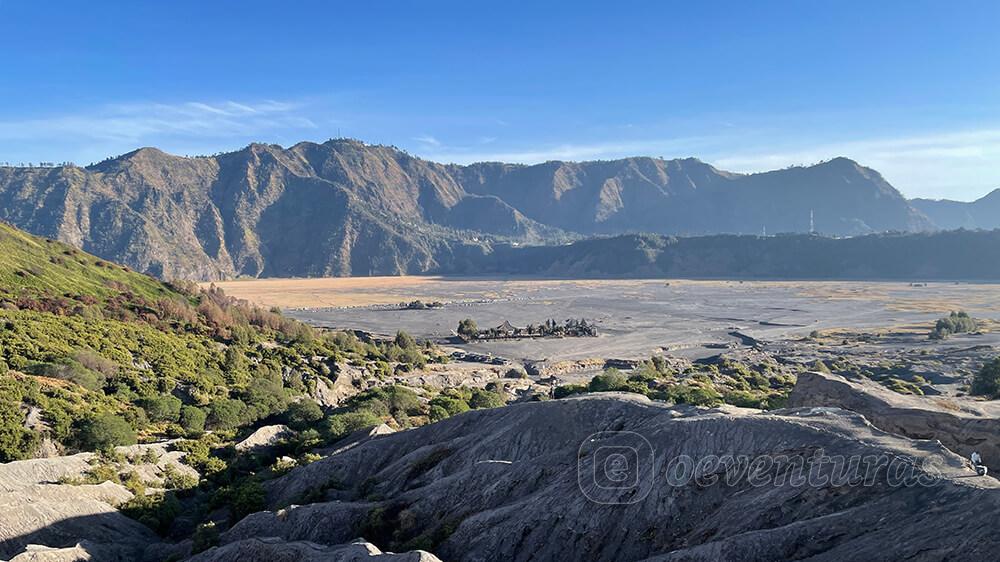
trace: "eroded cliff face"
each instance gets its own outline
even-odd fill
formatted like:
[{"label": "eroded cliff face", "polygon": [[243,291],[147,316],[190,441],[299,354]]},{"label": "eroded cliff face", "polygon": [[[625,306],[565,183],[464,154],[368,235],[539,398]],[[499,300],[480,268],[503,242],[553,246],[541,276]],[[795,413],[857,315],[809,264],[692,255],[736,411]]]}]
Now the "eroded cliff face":
[{"label": "eroded cliff face", "polygon": [[[78,560],[83,552],[93,560],[124,561],[133,560],[140,555],[146,545],[156,540],[156,536],[149,528],[119,512],[116,507],[132,498],[133,494],[120,484],[109,482],[79,485],[60,483],[64,480],[81,477],[91,466],[89,462],[94,455],[86,453],[73,456],[17,461],[0,465],[0,559],[29,560]],[[40,545],[48,548],[39,550],[31,545]]]},{"label": "eroded cliff face", "polygon": [[869,380],[849,380],[839,375],[817,372],[801,373],[789,399],[789,406],[829,406],[847,409],[862,415],[878,428],[913,439],[938,441],[950,450],[966,458],[974,451],[979,451],[987,464],[1000,462],[1000,408],[993,402],[976,402],[946,397],[928,397],[899,394]]},{"label": "eroded cliff face", "polygon": [[[344,543],[357,533],[387,549],[422,544],[446,560],[594,559],[737,560],[813,559],[820,560],[911,558],[932,560],[956,550],[985,556],[999,542],[988,529],[967,529],[968,510],[1000,507],[995,480],[977,477],[961,458],[934,442],[909,440],[877,429],[859,415],[836,408],[804,408],[765,413],[731,408],[709,411],[687,408],[670,408],[628,395],[593,395],[585,398],[516,405],[501,409],[472,412],[412,431],[379,437],[291,472],[269,484],[270,511],[249,516],[222,537],[225,544],[264,536],[334,545]],[[607,492],[579,474],[593,474],[595,457],[577,458],[583,444],[601,431],[634,432],[648,439],[656,455],[639,471],[639,481],[652,484],[645,488]],[[919,465],[914,474],[930,477],[930,485],[896,485],[877,473],[869,485],[838,483],[796,485],[789,476],[796,465],[812,467],[819,456],[911,458]],[[665,479],[672,459],[726,454],[775,459],[765,472],[771,483],[759,487],[742,478],[671,484]],[[629,440],[603,436],[605,446],[628,446]],[[818,474],[836,475],[833,467],[819,464]]]},{"label": "eroded cliff face", "polygon": [[474,230],[527,240],[546,230],[494,198],[467,195],[438,165],[410,157],[396,150],[347,140],[319,145],[306,142],[288,149],[270,145],[252,145],[243,150],[215,157],[183,158],[146,148],[87,168],[0,168],[0,218],[34,233],[61,239],[96,254],[164,278],[217,279],[238,276],[297,276],[393,274],[425,272],[449,259],[453,249],[467,245],[460,229],[468,227],[471,214],[480,222]]},{"label": "eroded cliff face", "polygon": [[[937,560],[950,556],[990,559],[1000,540],[989,525],[969,524],[1000,508],[1000,481],[976,474],[961,455],[941,444],[959,434],[956,447],[977,436],[964,422],[992,419],[991,411],[959,408],[947,418],[926,398],[904,397],[828,374],[806,373],[792,397],[795,407],[767,412],[726,406],[714,409],[665,405],[631,393],[602,393],[467,412],[427,426],[400,432],[363,431],[324,451],[324,457],[265,483],[267,510],[251,514],[222,534],[219,545],[191,557],[191,541],[169,545],[111,507],[131,495],[118,484],[76,486],[52,483],[89,467],[84,455],[0,465],[0,502],[5,507],[3,556],[46,555],[41,559],[68,560],[83,554],[102,560],[186,558],[200,562],[296,560],[352,561],[371,558],[419,562],[439,560],[654,560],[661,561],[772,560]],[[615,454],[623,454],[625,480],[611,479],[607,461]]]}]

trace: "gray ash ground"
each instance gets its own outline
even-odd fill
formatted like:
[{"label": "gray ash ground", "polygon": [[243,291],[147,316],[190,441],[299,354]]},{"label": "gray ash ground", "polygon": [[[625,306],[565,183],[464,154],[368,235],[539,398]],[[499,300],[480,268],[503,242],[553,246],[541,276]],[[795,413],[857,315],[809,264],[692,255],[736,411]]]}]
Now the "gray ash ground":
[{"label": "gray ash ground", "polygon": [[[898,282],[773,282],[637,280],[559,281],[444,279],[419,287],[423,294],[440,295],[447,305],[436,310],[386,310],[373,307],[293,310],[289,314],[315,325],[359,329],[388,335],[400,328],[418,337],[446,341],[462,318],[473,318],[480,327],[497,326],[505,320],[519,326],[551,319],[583,318],[597,323],[601,334],[598,338],[561,338],[470,343],[461,347],[471,353],[487,353],[520,361],[580,360],[592,357],[642,359],[661,352],[694,360],[719,354],[719,344],[742,345],[738,333],[767,342],[794,342],[816,331],[840,330],[863,332],[888,329],[888,333],[866,347],[861,341],[852,347],[831,343],[829,353],[860,353],[871,355],[923,350],[934,351],[977,345],[1000,346],[1000,333],[958,337],[942,342],[928,341],[920,330],[951,310],[964,309],[974,316],[990,320],[1000,319],[1000,285],[932,283],[920,287]],[[406,299],[405,288],[399,288],[400,300]]]}]

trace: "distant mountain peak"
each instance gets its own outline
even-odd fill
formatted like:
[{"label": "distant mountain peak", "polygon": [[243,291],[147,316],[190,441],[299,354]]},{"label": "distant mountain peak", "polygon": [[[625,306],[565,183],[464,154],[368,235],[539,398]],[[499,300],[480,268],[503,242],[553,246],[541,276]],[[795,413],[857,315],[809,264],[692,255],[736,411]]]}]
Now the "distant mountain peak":
[{"label": "distant mountain peak", "polygon": [[972,202],[966,202],[943,199],[936,200],[930,199],[914,199],[909,202],[930,218],[937,227],[943,229],[993,229],[1000,228],[1000,189],[996,189]]},{"label": "distant mountain peak", "polygon": [[124,161],[144,159],[180,158],[184,158],[181,156],[173,155],[155,147],[142,147],[113,159],[119,161]]},{"label": "distant mountain peak", "polygon": [[1000,188],[996,188],[990,192],[975,201],[978,203],[1000,203]]},{"label": "distant mountain peak", "polygon": [[852,159],[844,156],[837,156],[819,165],[840,166],[853,166],[862,167],[859,163]]},{"label": "distant mountain peak", "polygon": [[252,143],[239,150],[218,155],[188,158],[145,147],[70,174],[11,168],[0,169],[0,217],[30,231],[61,238],[109,259],[164,277],[301,276],[421,273],[484,251],[494,242],[536,243],[585,236],[643,232],[672,235],[809,231],[812,210],[818,232],[843,235],[890,230],[911,231],[931,228],[932,224],[874,171],[842,156],[813,166],[746,175],[722,171],[695,157],[671,159],[643,156],[597,161],[552,161],[534,165],[493,163],[445,165],[417,158],[393,146],[369,144],[357,139],[335,138],[319,144],[305,141],[286,148],[276,144]]}]

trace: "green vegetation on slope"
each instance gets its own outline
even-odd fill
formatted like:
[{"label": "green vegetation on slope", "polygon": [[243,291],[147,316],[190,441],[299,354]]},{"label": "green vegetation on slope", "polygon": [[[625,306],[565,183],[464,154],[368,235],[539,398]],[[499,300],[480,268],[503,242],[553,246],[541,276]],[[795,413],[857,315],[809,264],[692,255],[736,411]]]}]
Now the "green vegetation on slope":
[{"label": "green vegetation on slope", "polygon": [[[205,429],[232,431],[283,414],[290,404],[312,394],[321,378],[331,376],[341,363],[349,363],[384,376],[438,359],[433,349],[421,346],[405,333],[390,342],[363,342],[347,333],[322,333],[296,321],[231,298],[218,289],[200,290],[191,283],[166,284],[59,243],[37,238],[0,223],[0,409],[0,462],[30,456],[43,439],[68,450],[95,450],[156,437],[196,435]],[[316,417],[300,411],[298,416]]]},{"label": "green vegetation on slope", "polygon": [[35,298],[53,305],[66,304],[84,305],[96,302],[106,303],[120,297],[123,288],[145,299],[174,298],[179,296],[164,285],[151,277],[132,271],[128,268],[102,260],[66,244],[29,235],[5,223],[0,223],[0,299],[6,301],[22,298]]},{"label": "green vegetation on slope", "polygon": [[[192,283],[163,283],[58,243],[30,236],[0,223],[0,462],[30,457],[42,446],[59,451],[98,451],[82,483],[120,482],[136,495],[119,509],[164,535],[178,540],[193,536],[198,550],[212,545],[221,529],[263,506],[262,482],[320,458],[312,451],[337,441],[355,431],[384,423],[397,428],[420,425],[471,409],[503,406],[504,388],[435,390],[387,384],[390,375],[447,359],[439,350],[401,331],[389,341],[363,340],[348,332],[319,332],[306,325],[226,296],[216,288],[202,290]],[[156,453],[143,453],[140,459],[126,459],[114,447],[168,438],[180,438],[167,448],[185,453],[182,462],[198,471],[198,479],[169,466],[156,469],[162,482],[145,482],[136,471],[137,463],[156,463]],[[343,368],[352,368],[374,385],[334,408],[323,408],[313,399]],[[261,425],[285,423],[295,431],[262,450],[236,451],[235,443]]]},{"label": "green vegetation on slope", "polygon": [[555,388],[554,397],[559,398],[590,392],[624,391],[642,394],[654,399],[677,404],[688,404],[711,407],[725,403],[737,406],[764,409],[779,408],[783,406],[795,381],[794,375],[781,373],[774,364],[766,363],[751,365],[725,359],[715,364],[695,364],[680,372],[673,370],[661,357],[655,356],[626,375],[613,367],[596,376],[586,385],[566,385]]}]

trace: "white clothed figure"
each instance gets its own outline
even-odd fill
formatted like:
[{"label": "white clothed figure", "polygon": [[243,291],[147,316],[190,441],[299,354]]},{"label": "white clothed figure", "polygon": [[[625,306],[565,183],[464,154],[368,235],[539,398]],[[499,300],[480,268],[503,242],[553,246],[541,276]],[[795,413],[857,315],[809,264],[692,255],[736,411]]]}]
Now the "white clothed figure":
[{"label": "white clothed figure", "polygon": [[981,476],[985,476],[987,474],[988,468],[982,464],[982,460],[981,455],[977,452],[979,451],[975,451],[970,455],[970,459],[977,474]]}]

